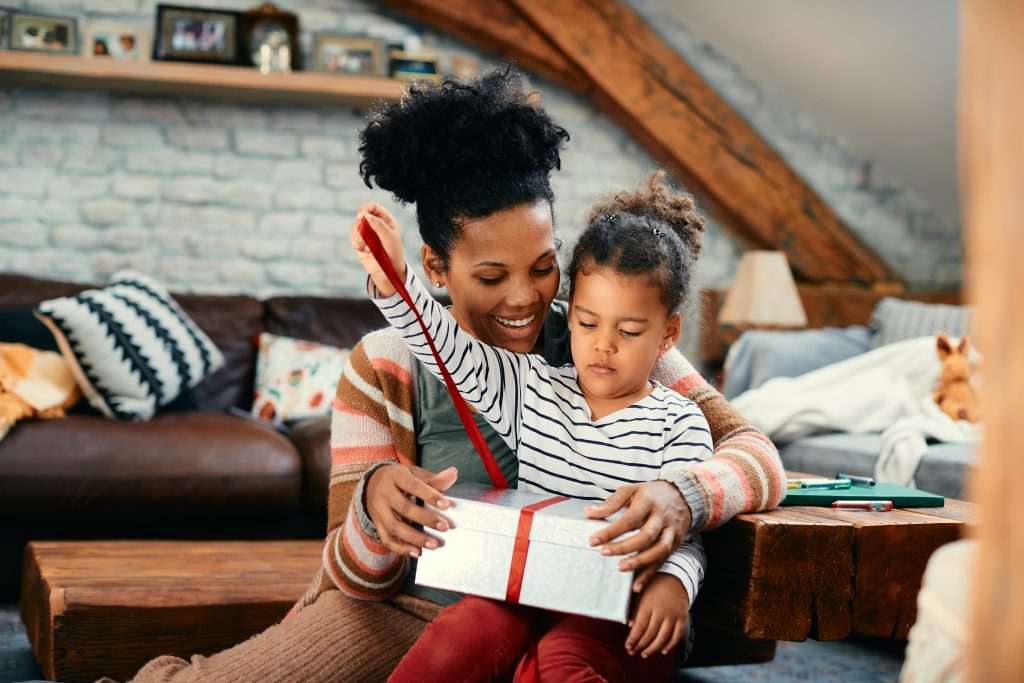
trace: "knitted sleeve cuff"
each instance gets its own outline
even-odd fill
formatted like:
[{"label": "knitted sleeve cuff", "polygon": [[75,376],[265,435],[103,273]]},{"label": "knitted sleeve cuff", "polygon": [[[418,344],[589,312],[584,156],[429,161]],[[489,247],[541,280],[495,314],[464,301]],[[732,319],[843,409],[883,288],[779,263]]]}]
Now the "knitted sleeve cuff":
[{"label": "knitted sleeve cuff", "polygon": [[370,477],[380,468],[393,463],[381,462],[370,467],[362,476],[353,495],[352,504],[359,526],[363,533],[379,543],[382,542],[380,537],[374,524],[370,518],[366,509],[365,494],[365,490]]},{"label": "knitted sleeve cuff", "polygon": [[692,518],[691,525],[691,530],[697,532],[705,529],[709,520],[709,512],[706,499],[697,481],[696,475],[690,469],[677,472],[670,480],[677,488],[690,509]]}]

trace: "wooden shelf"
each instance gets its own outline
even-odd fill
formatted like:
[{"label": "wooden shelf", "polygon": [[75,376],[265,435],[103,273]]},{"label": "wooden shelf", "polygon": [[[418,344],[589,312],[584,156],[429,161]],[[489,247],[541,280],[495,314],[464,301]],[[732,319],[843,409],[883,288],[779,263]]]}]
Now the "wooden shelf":
[{"label": "wooden shelf", "polygon": [[404,83],[390,78],[307,72],[260,74],[255,68],[178,62],[136,61],[0,50],[0,83],[166,95],[178,95],[272,103],[366,106],[377,100],[394,100],[400,97]]}]

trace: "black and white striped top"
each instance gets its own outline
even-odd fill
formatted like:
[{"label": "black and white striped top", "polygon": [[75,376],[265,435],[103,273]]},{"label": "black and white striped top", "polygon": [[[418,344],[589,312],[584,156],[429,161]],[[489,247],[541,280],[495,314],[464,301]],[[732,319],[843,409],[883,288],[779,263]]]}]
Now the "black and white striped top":
[{"label": "black and white striped top", "polygon": [[[571,364],[555,369],[537,355],[515,353],[479,342],[461,329],[443,307],[427,293],[409,267],[405,284],[461,394],[495,429],[517,454],[520,463],[519,489],[599,502],[623,485],[661,479],[673,480],[672,470],[710,458],[713,452],[710,430],[703,414],[692,401],[656,383],[651,393],[630,406],[596,421],[578,385],[576,368]],[[382,299],[369,279],[369,294],[421,363],[437,376],[441,376],[413,312],[397,293]],[[698,536],[692,533],[660,569],[681,579],[693,605],[707,562]]]}]

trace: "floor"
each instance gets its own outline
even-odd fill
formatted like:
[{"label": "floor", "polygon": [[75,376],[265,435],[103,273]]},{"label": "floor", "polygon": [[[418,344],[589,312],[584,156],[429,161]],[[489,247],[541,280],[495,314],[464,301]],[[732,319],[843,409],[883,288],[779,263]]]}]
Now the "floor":
[{"label": "floor", "polygon": [[[903,656],[902,645],[886,641],[854,640],[823,643],[810,640],[802,643],[779,643],[775,660],[770,663],[685,670],[673,677],[673,683],[711,683],[741,681],[839,683],[893,683],[897,680]],[[0,683],[7,683],[41,678],[42,674],[33,657],[25,631],[18,614],[17,604],[0,604]]]}]

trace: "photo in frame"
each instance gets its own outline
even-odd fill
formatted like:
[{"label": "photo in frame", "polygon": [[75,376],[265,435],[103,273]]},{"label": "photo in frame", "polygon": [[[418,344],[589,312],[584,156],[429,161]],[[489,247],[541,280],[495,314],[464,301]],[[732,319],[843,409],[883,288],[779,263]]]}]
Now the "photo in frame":
[{"label": "photo in frame", "polygon": [[133,60],[146,59],[150,50],[150,37],[148,33],[132,27],[113,25],[88,26],[85,32],[86,36],[83,42],[83,54],[92,57],[109,57],[114,59]]},{"label": "photo in frame", "polygon": [[298,71],[301,67],[301,50],[299,42],[299,26],[298,17],[294,14],[280,9],[271,3],[265,3],[257,8],[245,12],[242,17],[242,34],[243,50],[240,61],[256,66],[263,73],[274,71]]},{"label": "photo in frame", "polygon": [[78,36],[76,19],[71,17],[61,17],[17,11],[9,13],[8,25],[9,38],[7,44],[11,49],[47,52],[62,54],[78,54]]},{"label": "photo in frame", "polygon": [[436,55],[401,52],[392,52],[390,58],[389,75],[393,78],[404,81],[426,80],[441,81],[438,63]]},{"label": "photo in frame", "polygon": [[241,16],[240,12],[168,5],[157,5],[156,22],[154,34],[153,59],[160,60],[231,64],[239,64]]},{"label": "photo in frame", "polygon": [[314,69],[318,71],[358,75],[384,76],[384,42],[380,39],[371,37],[331,34],[316,34],[314,38],[313,55]]}]

